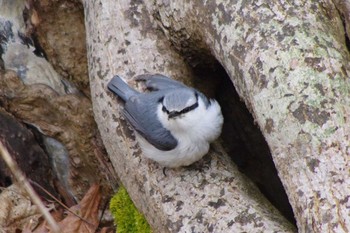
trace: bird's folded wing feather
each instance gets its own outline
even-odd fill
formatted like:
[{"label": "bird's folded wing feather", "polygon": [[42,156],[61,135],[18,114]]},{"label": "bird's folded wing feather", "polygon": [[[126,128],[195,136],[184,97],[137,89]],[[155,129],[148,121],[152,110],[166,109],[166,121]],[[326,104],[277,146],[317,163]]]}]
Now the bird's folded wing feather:
[{"label": "bird's folded wing feather", "polygon": [[126,103],[124,111],[124,115],[135,130],[151,144],[160,150],[166,151],[174,149],[177,145],[177,141],[167,129],[163,127],[157,116],[157,109],[158,99],[162,97],[158,95],[147,94],[141,95],[137,97],[131,99]]}]

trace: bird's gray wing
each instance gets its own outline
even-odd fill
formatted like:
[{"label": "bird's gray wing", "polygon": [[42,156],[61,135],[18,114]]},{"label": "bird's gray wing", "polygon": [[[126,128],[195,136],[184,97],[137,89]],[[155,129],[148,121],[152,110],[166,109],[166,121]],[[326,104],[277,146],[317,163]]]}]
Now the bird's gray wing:
[{"label": "bird's gray wing", "polygon": [[124,110],[124,114],[126,118],[135,130],[151,144],[160,150],[166,151],[174,149],[177,145],[177,141],[167,129],[163,127],[157,116],[157,105],[159,100],[162,96],[161,92],[154,92],[150,93],[142,94],[131,98],[126,102]]},{"label": "bird's gray wing", "polygon": [[146,74],[144,75],[138,75],[140,76],[136,77],[136,80],[140,81],[144,81],[147,88],[153,90],[162,90],[172,88],[182,88],[186,87],[185,85],[180,82],[179,82],[168,77],[160,74],[156,74],[152,75],[150,74]]}]

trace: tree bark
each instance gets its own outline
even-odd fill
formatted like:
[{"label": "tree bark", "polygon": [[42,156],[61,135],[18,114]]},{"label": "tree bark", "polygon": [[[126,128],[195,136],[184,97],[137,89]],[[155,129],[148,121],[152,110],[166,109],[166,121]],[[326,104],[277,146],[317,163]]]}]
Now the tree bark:
[{"label": "tree bark", "polygon": [[[88,57],[91,91],[95,116],[105,145],[116,171],[136,205],[146,216],[153,229],[157,232],[264,232],[291,232],[295,230],[261,194],[253,184],[241,174],[237,170],[223,150],[219,143],[215,143],[209,154],[202,160],[192,167],[167,170],[167,176],[163,175],[162,168],[155,163],[145,158],[137,145],[132,131],[120,114],[122,103],[107,91],[106,87],[109,80],[116,74],[123,76],[129,80],[136,75],[146,73],[162,73],[189,83],[193,77],[191,67],[184,62],[184,58],[175,52],[173,44],[181,50],[182,46],[190,53],[192,48],[183,45],[187,41],[205,47],[193,47],[200,52],[205,52],[216,45],[212,43],[208,44],[181,25],[171,25],[173,31],[166,31],[173,45],[169,41],[159,29],[153,16],[160,19],[160,14],[167,16],[173,13],[171,7],[163,12],[163,5],[149,5],[136,1],[84,1],[87,36]],[[189,16],[186,8],[175,12],[180,17],[188,17],[183,23],[190,27],[189,21],[194,20],[195,15]],[[210,23],[202,21],[201,31],[206,27],[213,27]],[[227,59],[226,66],[235,61],[231,55],[231,60]],[[186,59],[192,64],[196,63],[196,59]],[[190,41],[191,36],[195,37],[196,41]],[[239,73],[237,68],[230,71]],[[199,11],[206,7],[195,8]],[[170,25],[163,25],[166,30]],[[185,3],[181,3],[183,7],[187,7]],[[209,29],[214,33],[214,28]],[[238,78],[235,83],[239,82]]]},{"label": "tree bark", "polygon": [[[103,188],[103,192],[107,197],[116,186],[117,179],[111,164],[107,161],[105,152],[93,117],[91,103],[87,97],[77,90],[75,86],[63,78],[46,59],[46,54],[50,57],[55,55],[45,52],[40,45],[40,39],[35,32],[40,25],[40,19],[52,21],[52,18],[61,16],[60,12],[65,8],[65,2],[56,3],[56,15],[40,15],[33,5],[33,1],[14,0],[12,1],[0,1],[0,106],[19,121],[26,123],[16,127],[6,124],[0,127],[3,131],[0,135],[1,140],[6,146],[25,174],[54,194],[55,192],[48,188],[46,183],[54,183],[56,190],[65,200],[67,205],[72,205],[83,196],[93,183],[99,182]],[[62,32],[62,28],[55,27],[51,24],[51,28],[46,27],[41,28],[41,32],[45,31],[57,50],[65,46],[72,37],[70,29]],[[78,48],[74,48],[74,53],[69,54],[73,60],[81,57],[81,52]],[[56,62],[56,66],[66,69],[64,64]],[[60,25],[69,20],[60,17]],[[75,34],[84,34],[84,31],[74,30]],[[8,117],[4,113],[3,118],[9,123]],[[6,177],[6,181],[9,186],[12,181]],[[50,3],[41,1],[48,8]],[[70,14],[78,10],[70,8]],[[73,70],[66,74],[72,77]],[[30,136],[29,130],[36,137]],[[60,40],[59,35],[66,37]],[[69,25],[76,29],[80,27]],[[23,133],[18,133],[19,128]],[[61,42],[55,44],[55,40]],[[42,176],[46,172],[48,176]],[[48,173],[51,168],[52,174]],[[5,135],[12,135],[10,138]]]},{"label": "tree bark", "polygon": [[[106,83],[113,74],[119,74],[129,78],[137,74],[147,72],[162,72],[174,77],[191,76],[189,71],[178,56],[169,49],[165,49],[168,45],[154,28],[154,16],[172,44],[183,54],[202,46],[207,47],[215,57],[225,68],[240,95],[254,116],[270,147],[273,158],[294,210],[299,232],[348,232],[350,227],[349,210],[350,206],[349,163],[350,109],[349,86],[349,56],[345,43],[345,32],[339,15],[332,2],[305,1],[291,2],[270,1],[266,3],[253,1],[223,3],[217,2],[177,2],[158,1],[144,5],[140,3],[130,2],[114,4],[108,1],[85,3],[88,37],[90,72],[95,114],[107,148],[112,156],[115,166],[137,205],[145,212],[155,212],[152,218],[147,216],[154,227],[169,226],[176,216],[165,206],[185,202],[181,211],[191,211],[187,202],[196,200],[184,193],[182,202],[176,199],[176,190],[184,184],[178,179],[191,180],[186,183],[196,193],[194,178],[214,172],[213,162],[221,164],[220,173],[231,174],[234,169],[221,162],[225,160],[225,156],[216,157],[212,155],[210,170],[196,174],[186,169],[174,171],[167,177],[161,177],[161,172],[141,156],[124,122],[120,120],[116,104],[105,91]],[[179,229],[183,230],[196,213],[185,213],[181,215]],[[243,204],[230,210],[234,226],[239,225],[235,214],[247,207]],[[212,221],[215,216],[201,215],[201,219]],[[227,190],[226,182],[214,183]],[[208,178],[203,190],[213,185]],[[235,200],[225,198],[225,202],[234,205]],[[211,208],[203,205],[204,210]],[[223,213],[216,212],[216,217]]]},{"label": "tree bark", "polygon": [[240,3],[212,3],[206,5],[202,3],[167,3],[158,0],[153,9],[170,40],[177,41],[180,34],[191,38],[200,35],[198,39],[206,44],[214,55],[225,68],[240,95],[254,116],[268,143],[275,163],[292,205],[300,232],[349,232],[350,226],[349,211],[350,207],[349,158],[350,153],[349,146],[350,127],[349,120],[350,109],[349,80],[349,55],[345,41],[345,34],[341,19],[332,1],[318,2],[308,1],[288,2],[270,1],[266,3],[251,1]]}]

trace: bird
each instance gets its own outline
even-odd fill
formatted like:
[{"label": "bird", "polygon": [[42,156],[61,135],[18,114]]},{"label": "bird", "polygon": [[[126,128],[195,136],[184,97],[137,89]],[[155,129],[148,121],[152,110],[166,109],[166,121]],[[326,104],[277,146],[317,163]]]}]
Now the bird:
[{"label": "bird", "polygon": [[161,74],[148,74],[138,76],[137,81],[143,81],[148,92],[140,92],[129,86],[120,76],[116,75],[109,81],[107,88],[116,95],[120,97],[125,104],[122,112],[126,120],[136,132],[136,138],[143,153],[146,157],[156,162],[165,167],[174,168],[191,165],[199,160],[208,153],[211,143],[220,136],[224,119],[221,111],[221,107],[216,100],[208,98],[199,91],[180,82]]}]

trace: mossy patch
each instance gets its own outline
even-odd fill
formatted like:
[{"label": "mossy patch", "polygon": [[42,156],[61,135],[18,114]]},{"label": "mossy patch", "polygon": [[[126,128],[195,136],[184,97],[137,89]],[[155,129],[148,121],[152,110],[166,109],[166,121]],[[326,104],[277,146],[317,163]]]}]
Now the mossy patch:
[{"label": "mossy patch", "polygon": [[150,227],[148,223],[144,217],[137,209],[133,203],[124,187],[120,187],[118,191],[112,198],[110,202],[110,210],[113,216],[115,224],[117,225],[117,233],[150,233],[151,231]]}]

